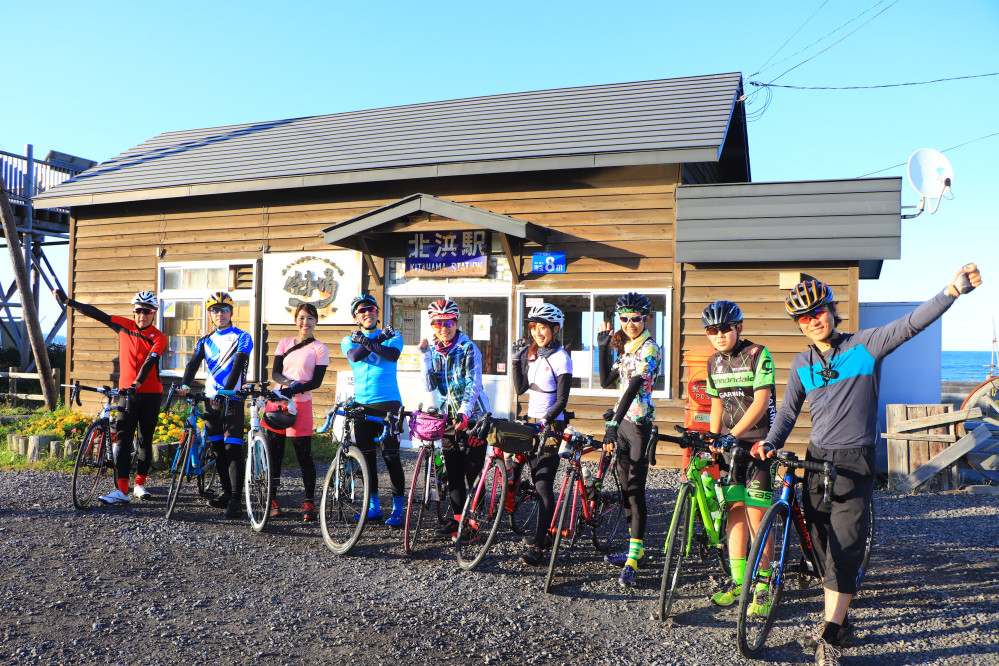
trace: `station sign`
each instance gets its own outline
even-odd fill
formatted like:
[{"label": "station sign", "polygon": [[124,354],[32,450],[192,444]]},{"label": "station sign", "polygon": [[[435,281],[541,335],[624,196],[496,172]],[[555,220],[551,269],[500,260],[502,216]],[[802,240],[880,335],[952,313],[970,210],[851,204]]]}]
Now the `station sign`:
[{"label": "station sign", "polygon": [[532,254],[532,273],[566,273],[566,256],[565,252],[543,252]]}]

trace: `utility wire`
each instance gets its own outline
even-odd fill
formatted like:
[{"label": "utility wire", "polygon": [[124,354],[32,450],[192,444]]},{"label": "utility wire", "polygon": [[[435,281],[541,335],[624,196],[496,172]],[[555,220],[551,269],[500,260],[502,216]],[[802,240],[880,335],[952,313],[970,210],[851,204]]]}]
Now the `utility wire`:
[{"label": "utility wire", "polygon": [[[999,132],[995,132],[990,134],[970,140],[943,150],[939,152],[945,153],[972,143],[996,136],[999,136]],[[885,168],[881,169],[858,176],[858,178],[861,178],[897,168],[901,166],[905,166],[908,162],[904,162]]]},{"label": "utility wire", "polygon": [[760,67],[757,71],[749,76],[755,76],[766,69],[771,60],[806,26],[819,12],[828,2],[830,0],[823,0],[822,4],[805,21]]},{"label": "utility wire", "polygon": [[922,85],[951,81],[995,76],[999,76],[999,72],[943,78],[925,81],[863,86],[844,86],[840,87],[824,86],[801,86],[787,85],[764,83],[756,81],[747,81],[751,85],[767,88],[779,88],[803,90],[860,90]]}]

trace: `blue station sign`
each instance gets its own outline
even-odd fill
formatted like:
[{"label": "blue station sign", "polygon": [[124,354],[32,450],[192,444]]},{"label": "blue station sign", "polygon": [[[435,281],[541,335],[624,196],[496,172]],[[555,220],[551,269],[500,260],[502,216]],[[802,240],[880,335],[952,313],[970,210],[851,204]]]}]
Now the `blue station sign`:
[{"label": "blue station sign", "polygon": [[566,256],[565,252],[543,252],[532,254],[532,273],[566,273]]}]

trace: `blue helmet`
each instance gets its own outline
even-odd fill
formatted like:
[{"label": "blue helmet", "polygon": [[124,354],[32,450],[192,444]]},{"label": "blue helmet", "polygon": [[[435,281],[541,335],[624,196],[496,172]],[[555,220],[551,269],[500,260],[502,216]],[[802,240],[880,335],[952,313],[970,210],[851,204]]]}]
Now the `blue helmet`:
[{"label": "blue helmet", "polygon": [[704,309],[702,315],[702,324],[705,328],[727,324],[740,324],[743,320],[743,315],[739,307],[735,303],[724,300],[720,300],[711,304]]}]

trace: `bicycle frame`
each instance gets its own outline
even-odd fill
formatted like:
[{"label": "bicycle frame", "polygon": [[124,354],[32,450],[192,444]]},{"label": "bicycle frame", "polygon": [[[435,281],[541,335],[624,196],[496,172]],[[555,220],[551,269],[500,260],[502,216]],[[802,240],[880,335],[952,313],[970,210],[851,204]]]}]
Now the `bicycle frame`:
[{"label": "bicycle frame", "polygon": [[[185,427],[193,428],[194,438],[187,463],[186,474],[201,475],[204,471],[201,464],[202,451],[207,444],[204,433],[204,427],[198,427],[198,420],[203,418],[199,405],[205,398],[200,394],[190,394],[186,399],[191,406],[190,414],[185,421]],[[170,469],[171,474],[175,472],[179,463],[184,464],[180,460],[180,449],[178,449]],[[168,398],[168,409],[170,402]]]},{"label": "bicycle frame", "polygon": [[[575,525],[577,518],[577,507],[582,507],[583,521],[586,525],[591,526],[597,522],[596,507],[598,499],[587,497],[585,482],[582,475],[582,456],[597,450],[593,445],[591,436],[582,446],[574,447],[573,452],[569,459],[569,463],[576,471],[575,479],[571,493],[572,501],[570,519],[570,525]],[[563,478],[559,493],[556,499],[555,509],[548,532],[553,534],[556,529],[559,516],[559,509],[566,498],[566,494],[569,477]],[[613,456],[609,456],[601,450],[601,454],[598,464],[597,473],[593,478],[601,484],[608,471],[612,469],[611,460]],[[581,502],[577,501],[580,496],[585,499]]]},{"label": "bicycle frame", "polygon": [[725,507],[724,500],[719,499],[719,509],[716,516],[711,514],[708,502],[708,495],[701,477],[701,470],[714,464],[713,456],[707,452],[692,454],[686,473],[687,479],[686,484],[693,487],[697,513],[691,512],[688,526],[685,556],[689,556],[694,534],[693,529],[695,521],[699,516],[709,542],[700,545],[704,546],[717,546],[722,545],[727,537],[721,530]]}]

